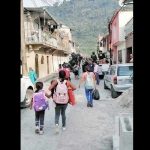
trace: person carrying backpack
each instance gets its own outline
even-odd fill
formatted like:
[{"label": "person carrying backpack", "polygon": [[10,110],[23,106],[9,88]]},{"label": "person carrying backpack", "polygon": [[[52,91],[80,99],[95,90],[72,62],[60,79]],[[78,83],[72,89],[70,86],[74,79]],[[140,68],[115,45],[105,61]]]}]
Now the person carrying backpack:
[{"label": "person carrying backpack", "polygon": [[78,80],[79,78],[79,66],[80,65],[76,64],[75,65],[73,68],[73,72],[75,76],[75,80]]},{"label": "person carrying backpack", "polygon": [[36,90],[34,94],[33,93],[33,97],[30,104],[30,109],[32,109],[32,106],[34,108],[35,112],[35,125],[36,127],[35,132],[40,134],[41,136],[44,132],[43,130],[44,126],[44,121],[45,111],[48,107],[49,110],[49,106],[47,98],[48,98],[51,96],[47,94],[43,89],[43,83],[41,82],[36,82]]},{"label": "person carrying backpack", "polygon": [[96,62],[97,61],[97,57],[95,53],[96,52],[92,52],[91,59],[94,61],[92,62]]},{"label": "person carrying backpack", "polygon": [[59,133],[59,118],[61,113],[62,119],[62,129],[65,130],[66,128],[66,116],[65,112],[68,105],[69,99],[68,93],[68,89],[71,88],[73,90],[75,90],[76,89],[74,85],[69,81],[65,79],[65,77],[66,75],[64,70],[61,70],[59,73],[59,79],[55,80],[53,80],[53,81],[49,88],[48,88],[52,93],[52,98],[55,104],[56,104],[55,107],[55,121],[56,129],[56,133]]},{"label": "person carrying backpack", "polygon": [[64,65],[63,71],[64,69],[66,76],[65,74],[65,79],[71,81],[70,74],[70,70],[68,65]]},{"label": "person carrying backpack", "polygon": [[93,107],[93,91],[96,87],[95,78],[95,76],[93,72],[90,72],[90,69],[88,65],[86,68],[86,72],[82,74],[82,76],[79,83],[79,87],[80,89],[80,85],[84,82],[85,90],[85,92],[87,100],[87,107]]}]

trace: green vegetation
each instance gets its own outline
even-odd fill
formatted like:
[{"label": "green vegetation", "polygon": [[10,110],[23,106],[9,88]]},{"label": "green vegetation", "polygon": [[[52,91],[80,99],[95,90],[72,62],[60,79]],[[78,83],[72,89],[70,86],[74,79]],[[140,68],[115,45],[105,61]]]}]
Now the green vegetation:
[{"label": "green vegetation", "polygon": [[107,26],[108,22],[108,18],[111,18],[115,10],[119,7],[118,2],[118,0],[74,0],[68,1],[64,0],[63,4],[59,6],[58,7],[57,3],[52,7],[48,7],[47,9],[54,17],[62,22],[73,30],[72,33],[74,40],[78,43],[80,47],[80,51],[83,52],[91,53],[91,51],[96,51],[97,49],[97,39],[99,34],[103,34],[107,33],[108,28]]}]

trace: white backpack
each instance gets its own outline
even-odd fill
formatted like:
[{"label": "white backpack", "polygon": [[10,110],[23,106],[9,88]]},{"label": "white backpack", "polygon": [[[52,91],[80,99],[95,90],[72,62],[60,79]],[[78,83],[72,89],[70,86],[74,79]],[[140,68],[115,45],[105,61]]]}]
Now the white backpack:
[{"label": "white backpack", "polygon": [[56,91],[54,92],[53,99],[57,104],[67,104],[69,99],[68,94],[68,89],[66,83],[68,81],[64,80],[65,81],[61,82],[58,80],[57,79],[58,84],[56,88]]},{"label": "white backpack", "polygon": [[94,88],[94,84],[93,75],[90,71],[90,73],[87,73],[85,83],[85,88],[88,89],[93,89]]}]

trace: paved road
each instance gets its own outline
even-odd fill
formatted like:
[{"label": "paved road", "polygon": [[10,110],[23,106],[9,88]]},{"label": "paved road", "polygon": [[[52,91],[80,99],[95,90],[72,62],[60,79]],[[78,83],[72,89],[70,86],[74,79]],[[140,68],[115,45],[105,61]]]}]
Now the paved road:
[{"label": "paved road", "polygon": [[[67,127],[66,131],[62,131],[57,135],[55,134],[54,117],[54,107],[51,101],[50,104],[50,110],[46,110],[45,121],[45,127],[44,131],[45,131],[44,135],[36,135],[34,132],[35,128],[34,123],[34,111],[27,109],[21,109],[21,150],[79,150],[83,149],[88,150],[112,150],[112,138],[114,126],[114,118],[117,113],[115,102],[112,98],[111,100],[110,91],[108,90],[104,90],[103,85],[103,79],[98,87],[102,99],[98,101],[94,101],[94,108],[86,108],[86,101],[84,93],[84,89],[83,86],[75,91],[77,102],[77,106],[68,106],[67,113]],[[71,80],[75,85],[79,85],[77,80]],[[45,82],[45,89],[48,86],[50,81]]]}]

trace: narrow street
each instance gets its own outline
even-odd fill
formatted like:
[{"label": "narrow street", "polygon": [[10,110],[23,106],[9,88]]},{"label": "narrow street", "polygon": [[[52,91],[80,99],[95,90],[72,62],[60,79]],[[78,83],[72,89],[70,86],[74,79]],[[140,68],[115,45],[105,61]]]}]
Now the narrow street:
[{"label": "narrow street", "polygon": [[[60,132],[57,136],[55,133],[54,116],[54,106],[51,100],[50,103],[50,110],[46,110],[45,121],[44,135],[38,135],[34,133],[35,128],[34,123],[34,111],[27,108],[21,110],[21,150],[59,150],[57,149],[64,150],[78,150],[82,149],[91,150],[112,150],[112,138],[114,127],[114,117],[119,113],[119,108],[116,104],[115,99],[112,99],[110,95],[110,91],[103,88],[103,81],[102,79],[98,88],[100,93],[101,99],[98,101],[94,101],[94,108],[87,108],[86,103],[83,86],[75,91],[76,98],[77,102],[77,106],[68,106],[67,112],[66,117],[67,115],[67,126],[66,131],[62,131],[60,128]],[[77,81],[72,78],[72,82],[77,86],[78,85]],[[50,81],[45,82],[45,88],[49,87],[48,86]],[[60,124],[61,126],[61,119]]]}]

